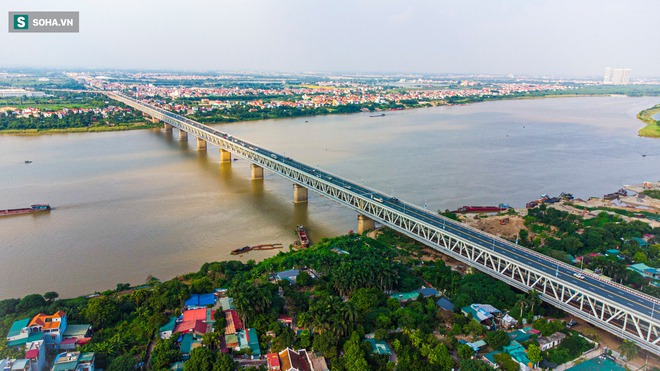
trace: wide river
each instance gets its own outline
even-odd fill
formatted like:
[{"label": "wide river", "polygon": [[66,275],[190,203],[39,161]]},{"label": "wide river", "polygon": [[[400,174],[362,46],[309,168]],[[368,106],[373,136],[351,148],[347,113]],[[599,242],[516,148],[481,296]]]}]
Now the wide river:
[{"label": "wide river", "polygon": [[[0,299],[56,290],[63,298],[114,288],[118,282],[141,283],[150,275],[163,279],[196,270],[205,262],[239,258],[260,260],[278,251],[252,252],[238,258],[228,253],[237,247],[267,243],[293,243],[295,225],[305,224],[313,241],[341,234],[356,228],[356,214],[326,198],[311,193],[308,205],[292,205],[292,183],[269,172],[263,181],[251,181],[248,161],[240,160],[220,165],[218,149],[209,145],[208,152],[197,152],[193,136],[187,143],[179,142],[177,133],[167,134],[160,130],[32,136],[0,136],[0,208],[20,208],[35,203],[48,203],[55,208],[49,213],[0,218]],[[660,179],[660,140],[636,137],[637,130],[644,125],[634,117],[638,112],[659,102],[657,98],[589,97],[489,102],[471,105],[388,112],[385,117],[373,118],[366,113],[228,124],[219,127],[227,132],[325,170],[333,172],[433,210],[469,205],[508,203],[517,208],[544,193],[572,192],[576,197],[602,196],[625,185]]]}]

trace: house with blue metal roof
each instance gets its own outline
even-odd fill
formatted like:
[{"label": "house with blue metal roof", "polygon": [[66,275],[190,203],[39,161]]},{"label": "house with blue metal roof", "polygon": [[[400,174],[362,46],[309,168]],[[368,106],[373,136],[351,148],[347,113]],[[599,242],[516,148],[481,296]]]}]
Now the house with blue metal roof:
[{"label": "house with blue metal roof", "polygon": [[204,308],[208,306],[212,306],[216,304],[216,297],[214,293],[208,293],[204,294],[192,294],[190,298],[184,302],[184,306],[190,309]]}]

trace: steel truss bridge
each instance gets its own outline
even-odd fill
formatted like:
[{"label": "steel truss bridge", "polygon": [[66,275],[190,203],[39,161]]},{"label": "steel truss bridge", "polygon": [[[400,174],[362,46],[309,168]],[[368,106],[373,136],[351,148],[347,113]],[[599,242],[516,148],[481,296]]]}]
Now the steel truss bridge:
[{"label": "steel truss bridge", "polygon": [[104,92],[111,98],[122,102],[154,118],[241,157],[259,167],[267,169],[288,179],[294,183],[334,200],[355,211],[360,215],[374,220],[525,292],[534,289],[539,292],[542,300],[607,331],[622,338],[634,341],[638,346],[660,356],[660,316],[655,309],[660,309],[660,301],[650,296],[598,276],[584,272],[572,266],[426,210],[383,193],[305,164],[184,117],[114,92]]}]

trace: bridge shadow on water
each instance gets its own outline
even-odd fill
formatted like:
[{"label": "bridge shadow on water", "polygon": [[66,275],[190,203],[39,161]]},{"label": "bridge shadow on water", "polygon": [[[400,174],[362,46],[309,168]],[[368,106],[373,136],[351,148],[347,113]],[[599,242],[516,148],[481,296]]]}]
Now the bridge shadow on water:
[{"label": "bridge shadow on water", "polygon": [[[293,184],[285,179],[277,179],[279,175],[264,170],[264,179],[251,179],[249,161],[239,157],[232,157],[232,162],[219,162],[219,150],[218,146],[208,145],[207,150],[198,150],[194,143],[195,137],[190,135],[187,141],[180,141],[177,132],[155,132],[164,139],[170,149],[176,150],[187,159],[195,161],[200,169],[204,170],[204,173],[216,179],[220,187],[229,191],[231,197],[241,197],[245,208],[249,208],[248,214],[258,214],[271,224],[291,231],[292,241],[282,241],[286,246],[295,240],[294,230],[297,225],[304,225],[313,243],[321,239],[319,238],[335,235],[333,231],[310,218],[310,205],[306,203],[293,203]],[[282,198],[282,181],[288,183],[288,192]],[[309,203],[322,197],[310,191]],[[269,188],[265,182],[277,182],[275,186]],[[193,144],[188,142],[192,140]]]}]

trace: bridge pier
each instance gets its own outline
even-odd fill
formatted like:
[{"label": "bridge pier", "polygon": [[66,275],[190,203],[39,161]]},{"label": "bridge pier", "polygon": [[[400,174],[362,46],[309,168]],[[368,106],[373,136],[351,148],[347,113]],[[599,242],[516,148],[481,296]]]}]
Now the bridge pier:
[{"label": "bridge pier", "polygon": [[181,129],[179,129],[179,141],[187,141],[188,139],[188,133],[185,131]]},{"label": "bridge pier", "polygon": [[223,162],[231,162],[231,152],[227,151],[223,149],[220,149],[220,161]]},{"label": "bridge pier", "polygon": [[250,165],[251,171],[251,176],[252,180],[264,179],[263,178],[263,174],[264,172],[263,167],[253,164]]},{"label": "bridge pier", "polygon": [[375,229],[375,221],[365,216],[364,215],[358,214],[358,225],[357,232],[358,234],[362,234],[366,232],[367,231]]},{"label": "bridge pier", "polygon": [[[167,123],[163,123],[163,127],[166,133],[167,132],[172,132],[172,125],[171,125]],[[154,121],[155,119],[157,123],[157,121],[155,118]]]},{"label": "bridge pier", "polygon": [[160,120],[154,117],[152,117],[151,120],[151,122],[155,124],[159,122],[160,122]]},{"label": "bridge pier", "polygon": [[308,200],[308,192],[307,188],[304,187],[294,183],[293,187],[294,191],[293,200],[294,203],[306,203]]},{"label": "bridge pier", "polygon": [[200,150],[206,150],[207,148],[207,143],[204,139],[198,138],[197,139],[197,149]]}]

